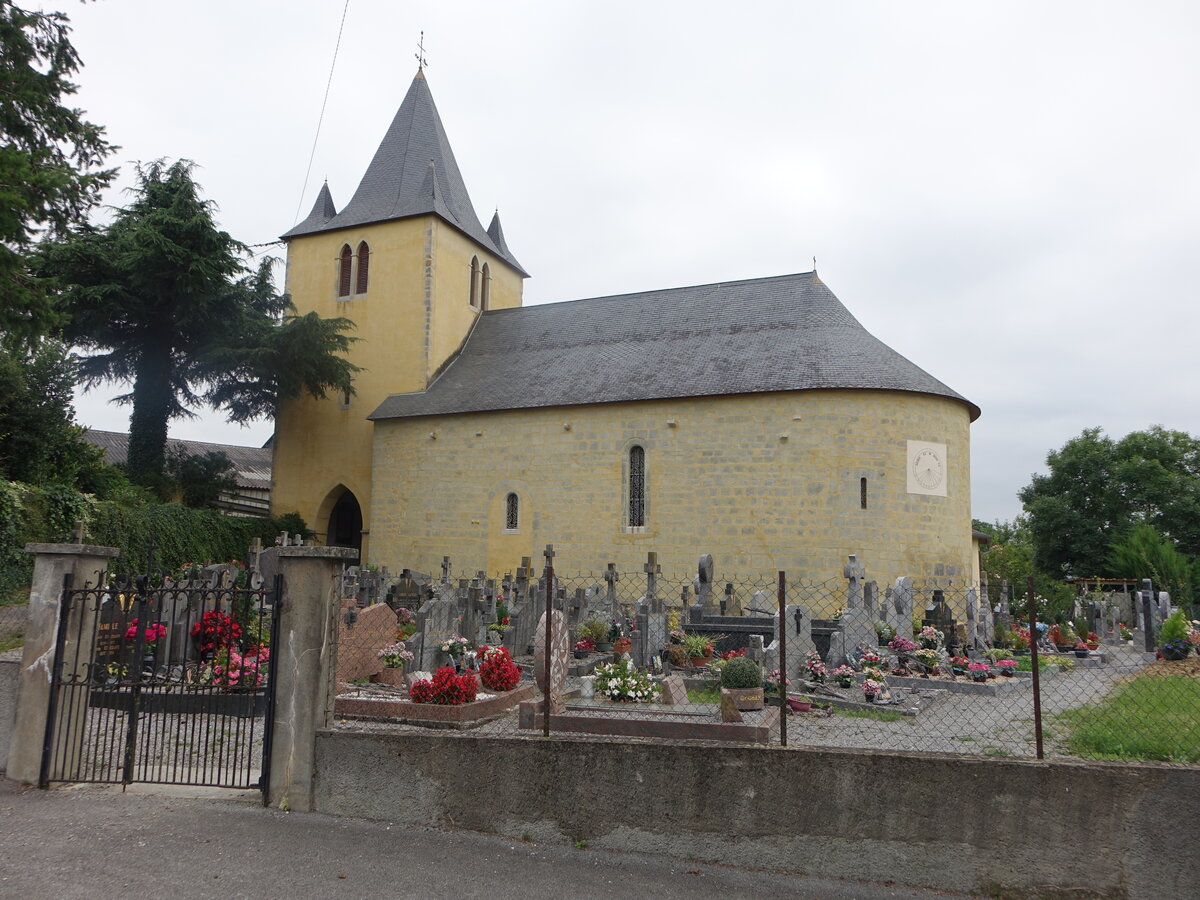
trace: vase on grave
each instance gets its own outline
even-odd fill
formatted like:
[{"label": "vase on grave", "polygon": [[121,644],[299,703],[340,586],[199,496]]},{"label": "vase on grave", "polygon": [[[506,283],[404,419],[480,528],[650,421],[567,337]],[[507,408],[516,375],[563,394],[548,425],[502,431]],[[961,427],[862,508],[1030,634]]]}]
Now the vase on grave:
[{"label": "vase on grave", "polygon": [[757,688],[723,688],[731,696],[737,709],[741,711],[751,711],[763,709],[765,704],[764,690],[761,686]]},{"label": "vase on grave", "polygon": [[377,683],[397,687],[401,687],[405,684],[403,667],[385,667],[373,678]]},{"label": "vase on grave", "polygon": [[611,652],[613,648],[612,642],[607,641],[601,641],[596,643],[596,651],[602,653]]}]

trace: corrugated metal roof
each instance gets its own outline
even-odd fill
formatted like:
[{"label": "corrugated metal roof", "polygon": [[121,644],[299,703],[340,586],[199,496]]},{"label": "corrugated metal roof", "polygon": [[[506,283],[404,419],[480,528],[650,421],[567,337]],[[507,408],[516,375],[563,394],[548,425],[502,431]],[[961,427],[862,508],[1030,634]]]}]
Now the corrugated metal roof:
[{"label": "corrugated metal roof", "polygon": [[[228,456],[234,468],[238,486],[243,488],[270,489],[272,472],[272,450],[268,447],[248,447],[168,438],[167,452],[180,451],[193,455],[200,455],[210,452],[223,452]],[[127,458],[129,434],[88,429],[83,436],[85,440],[103,450],[106,462],[113,465],[124,464]]]},{"label": "corrugated metal roof", "polygon": [[485,312],[459,354],[426,391],[389,396],[369,418],[375,419],[656,399],[818,389],[896,390],[948,397],[965,403],[973,420],[979,416],[979,408],[868,333],[812,271],[791,275],[612,296]]},{"label": "corrugated metal roof", "polygon": [[286,239],[302,235],[387,221],[422,214],[436,214],[503,259],[523,275],[528,275],[508,249],[496,221],[495,238],[483,228],[475,212],[423,72],[419,70],[350,202],[340,213],[336,213],[328,187],[323,187],[309,216],[282,236]]}]

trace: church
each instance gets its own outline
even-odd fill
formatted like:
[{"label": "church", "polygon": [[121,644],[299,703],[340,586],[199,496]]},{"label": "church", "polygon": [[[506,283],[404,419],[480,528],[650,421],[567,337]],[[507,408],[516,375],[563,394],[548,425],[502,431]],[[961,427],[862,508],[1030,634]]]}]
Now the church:
[{"label": "church", "polygon": [[720,572],[762,577],[784,568],[792,579],[833,579],[853,552],[882,583],[903,575],[962,586],[975,578],[970,501],[970,427],[980,409],[867,332],[814,271],[522,307],[523,269],[495,215],[486,229],[477,217],[423,72],[419,70],[356,191],[340,211],[325,184],[309,216],[282,236],[288,247],[286,288],[300,313],[348,317],[356,326],[351,358],[360,368],[353,393],[317,400],[307,396],[280,402],[273,445],[272,512],[298,512],[327,544],[360,547],[363,562],[433,573],[447,554],[457,569],[503,574],[552,543],[563,571],[638,570],[654,550],[665,572],[693,572],[698,555],[711,553]]}]

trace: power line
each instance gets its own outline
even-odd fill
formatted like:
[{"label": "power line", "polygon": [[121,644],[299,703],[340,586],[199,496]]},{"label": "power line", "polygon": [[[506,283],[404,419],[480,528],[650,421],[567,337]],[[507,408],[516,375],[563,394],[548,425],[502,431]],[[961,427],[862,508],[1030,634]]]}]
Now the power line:
[{"label": "power line", "polygon": [[321,128],[331,86],[346,17],[350,0],[345,0],[342,16],[323,100],[302,189],[293,225],[299,221],[302,209]]}]

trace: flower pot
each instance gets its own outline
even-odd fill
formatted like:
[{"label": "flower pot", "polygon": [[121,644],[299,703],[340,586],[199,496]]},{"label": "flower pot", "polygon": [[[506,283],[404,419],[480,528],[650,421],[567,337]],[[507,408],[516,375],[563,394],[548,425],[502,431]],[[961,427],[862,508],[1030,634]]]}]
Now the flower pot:
[{"label": "flower pot", "polygon": [[1014,671],[1010,669],[1002,669],[999,674],[1004,677],[1014,677]]},{"label": "flower pot", "polygon": [[851,687],[852,683],[852,679],[848,678],[841,678],[837,680],[838,687],[847,688]]},{"label": "flower pot", "polygon": [[601,642],[597,642],[596,647],[597,652],[612,652],[612,642],[602,641]]},{"label": "flower pot", "polygon": [[574,650],[574,659],[585,659],[590,653],[586,650]]},{"label": "flower pot", "polygon": [[375,677],[377,683],[397,687],[403,687],[405,683],[404,680],[404,667],[384,667]]},{"label": "flower pot", "polygon": [[1086,645],[1088,649],[1093,651],[1098,650],[1100,646],[1099,642],[1088,642]]},{"label": "flower pot", "polygon": [[973,673],[971,677],[973,681],[978,683],[982,683],[987,681],[987,673]]},{"label": "flower pot", "polygon": [[1088,658],[1089,654],[1089,651],[1086,647],[1081,649],[1075,649],[1074,653],[1077,658]]},{"label": "flower pot", "polygon": [[691,665],[696,668],[702,668],[707,666],[711,660],[711,657],[692,657],[690,660]]},{"label": "flower pot", "polygon": [[1177,648],[1170,648],[1166,649],[1160,649],[1163,659],[1171,661],[1179,661],[1185,659],[1188,655],[1188,648],[1179,649]]},{"label": "flower pot", "polygon": [[809,712],[812,708],[812,703],[809,701],[804,701],[788,697],[788,703],[793,712]]},{"label": "flower pot", "polygon": [[732,688],[726,689],[731,696],[738,710],[750,711],[763,709],[765,702],[763,687],[757,688]]}]

